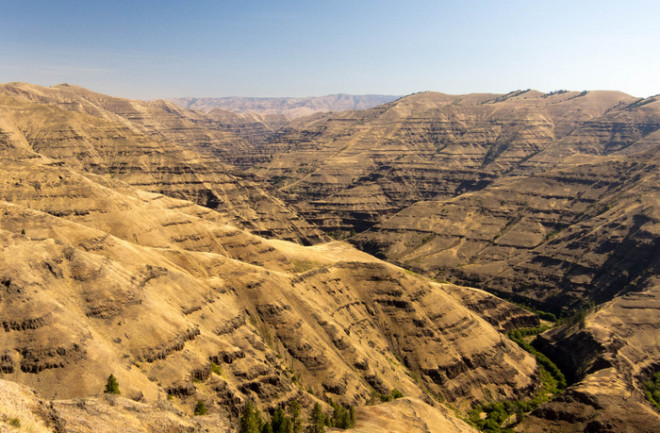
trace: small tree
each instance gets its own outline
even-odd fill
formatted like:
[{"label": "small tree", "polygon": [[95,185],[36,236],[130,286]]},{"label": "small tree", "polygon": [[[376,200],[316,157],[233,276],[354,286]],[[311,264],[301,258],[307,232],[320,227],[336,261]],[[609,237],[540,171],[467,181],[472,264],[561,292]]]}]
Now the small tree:
[{"label": "small tree", "polygon": [[239,433],[261,433],[262,428],[264,423],[258,411],[254,408],[254,403],[250,400],[246,405],[241,416],[240,421],[240,426]]},{"label": "small tree", "polygon": [[309,433],[325,433],[325,427],[326,417],[322,410],[322,409],[319,403],[316,403],[314,406],[310,416],[310,424],[308,429]]},{"label": "small tree", "polygon": [[328,401],[333,408],[333,414],[330,423],[326,422],[328,425],[343,429],[351,428],[354,424],[355,420],[355,410],[353,406],[345,407],[339,404],[335,404],[332,400]]},{"label": "small tree", "polygon": [[113,374],[110,374],[108,378],[107,377],[107,382],[105,386],[104,393],[109,394],[120,394],[118,382],[117,381]]},{"label": "small tree", "polygon": [[261,433],[275,433],[273,429],[272,424],[269,422],[265,422],[261,430]]},{"label": "small tree", "polygon": [[194,410],[194,414],[197,416],[205,415],[207,413],[207,409],[203,400],[198,400],[198,401]]},{"label": "small tree", "polygon": [[303,422],[301,416],[301,405],[297,400],[293,400],[289,408],[289,411],[291,415],[293,433],[302,433],[303,429]]},{"label": "small tree", "polygon": [[271,420],[273,431],[273,433],[293,433],[293,423],[291,418],[286,415],[281,405],[273,414]]}]

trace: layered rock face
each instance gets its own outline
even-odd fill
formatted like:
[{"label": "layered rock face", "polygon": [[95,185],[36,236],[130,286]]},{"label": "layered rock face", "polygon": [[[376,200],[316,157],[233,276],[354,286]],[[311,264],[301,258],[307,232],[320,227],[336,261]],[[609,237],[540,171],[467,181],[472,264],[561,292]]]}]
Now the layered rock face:
[{"label": "layered rock face", "polygon": [[[164,393],[187,396],[196,394],[192,379],[212,379],[217,387],[219,378],[210,375],[211,361],[223,366],[234,384],[223,392],[223,405],[237,404],[253,393],[261,400],[276,405],[278,396],[304,397],[289,375],[296,374],[298,383],[307,383],[316,394],[330,393],[357,404],[370,398],[374,390],[384,394],[396,386],[413,395],[425,396],[411,377],[414,370],[439,394],[456,403],[482,400],[485,388],[502,398],[528,394],[535,388],[535,362],[439,286],[435,286],[340,244],[326,254],[324,249],[308,249],[281,241],[269,242],[231,227],[221,215],[193,204],[138,190],[103,178],[83,176],[60,167],[40,166],[33,160],[29,165],[4,164],[15,177],[3,176],[3,200],[2,321],[5,334],[3,341],[3,372],[51,397],[74,397],[96,393],[110,370],[115,372],[129,396],[164,397]],[[296,276],[295,267],[302,263],[319,268]],[[27,187],[15,186],[21,178]]]},{"label": "layered rock face", "polygon": [[1,87],[4,146],[14,146],[17,141],[25,147],[74,168],[88,172],[107,175],[144,190],[166,194],[171,197],[187,199],[220,212],[238,225],[259,234],[288,239],[309,244],[326,239],[324,235],[287,207],[282,201],[215,157],[201,154],[194,150],[206,146],[205,138],[214,143],[213,148],[232,148],[234,142],[246,143],[241,139],[227,132],[218,135],[216,130],[205,128],[214,121],[206,117],[205,123],[186,117],[196,115],[190,111],[181,116],[174,107],[161,102],[147,103],[108,97],[73,86],[62,86],[47,88],[22,84],[11,84]]},{"label": "layered rock face", "polygon": [[642,384],[658,370],[660,326],[658,322],[660,303],[660,283],[657,276],[657,260],[656,256],[656,272],[641,291],[627,294],[605,304],[587,318],[583,325],[578,324],[550,331],[543,336],[541,346],[564,366],[565,370],[574,373],[579,381],[560,397],[540,407],[519,427],[519,431],[534,432],[549,432],[558,430],[568,432],[588,431],[609,432],[633,431],[638,432],[655,432],[660,425],[660,414],[649,403],[644,394]]},{"label": "layered rock face", "polygon": [[584,300],[604,302],[625,291],[635,289],[640,279],[652,271],[651,264],[657,256],[658,238],[654,235],[658,225],[658,154],[654,151],[646,151],[630,157],[616,156],[595,164],[584,163],[574,167],[550,170],[528,177],[517,176],[499,180],[486,189],[444,201],[425,201],[416,203],[375,226],[373,230],[357,236],[354,241],[366,250],[404,265],[442,278],[492,290],[535,302],[537,306],[557,312],[569,307],[579,308]]},{"label": "layered rock face", "polygon": [[233,151],[223,151],[223,147],[209,146],[204,149],[213,151],[221,157],[227,159],[232,165],[242,169],[246,169],[269,160],[270,156],[267,143],[277,130],[287,124],[289,120],[286,116],[279,114],[236,113],[214,107],[207,115],[216,122],[219,127],[245,140],[250,145],[250,150],[241,152]]},{"label": "layered rock face", "polygon": [[[530,91],[499,95],[450,96],[430,93],[418,94],[368,110],[317,115],[285,124],[276,116],[191,112],[163,102],[148,103],[107,97],[73,86],[40,87],[16,83],[0,87],[0,250],[0,422],[9,425],[18,415],[34,431],[95,431],[95,422],[108,430],[161,431],[231,431],[241,409],[251,399],[264,411],[299,400],[307,412],[317,401],[329,412],[328,399],[358,406],[356,432],[388,428],[409,431],[475,431],[439,402],[448,402],[462,414],[475,405],[505,400],[526,400],[540,391],[543,375],[534,358],[505,336],[509,330],[540,325],[537,316],[474,286],[560,313],[583,308],[583,318],[546,331],[533,344],[561,365],[572,386],[537,409],[514,428],[520,431],[658,431],[660,416],[644,397],[642,384],[658,367],[658,295],[660,198],[658,192],[659,102],[608,92],[542,94]],[[122,397],[99,397],[110,372],[118,378]],[[406,398],[371,407],[396,387]],[[330,241],[318,227],[349,239],[363,251],[341,241]],[[210,409],[207,417],[191,417],[200,399]],[[21,385],[36,389],[39,399]]]},{"label": "layered rock face", "polygon": [[[536,361],[463,304],[464,293],[471,289],[433,283],[339,242],[306,247],[285,239],[304,240],[301,228],[290,223],[277,239],[264,239],[259,228],[282,222],[254,211],[249,188],[259,191],[276,211],[284,204],[241,178],[210,170],[212,158],[116,125],[115,121],[14,95],[3,95],[0,152],[0,303],[0,366],[3,378],[29,386],[52,403],[35,401],[23,388],[11,391],[28,399],[20,410],[34,414],[34,430],[69,428],[84,432],[95,419],[119,430],[130,425],[136,431],[200,428],[227,432],[247,401],[253,399],[264,410],[298,399],[306,409],[329,398],[345,404],[361,405],[397,388],[412,399],[393,405],[395,412],[443,420],[455,431],[473,431],[437,403],[442,399],[464,409],[487,399],[524,398],[534,393],[540,382]],[[110,373],[117,377],[122,395],[118,400],[98,398]],[[218,205],[198,201],[200,188],[226,193]],[[204,400],[212,418],[196,421],[189,419],[198,400]],[[378,422],[378,412],[366,412],[364,424]],[[528,314],[520,310],[503,311],[502,319]],[[237,217],[253,210],[255,220],[243,221]],[[226,176],[226,189],[219,188],[222,176]],[[232,194],[245,194],[242,204]]]},{"label": "layered rock face", "polygon": [[[363,229],[372,225],[383,217],[421,200],[447,199],[463,193],[482,189],[498,178],[515,170],[536,171],[559,164],[565,156],[580,152],[595,153],[594,144],[576,143],[572,135],[578,127],[604,115],[607,110],[633,103],[634,98],[616,92],[592,92],[583,96],[575,92],[548,96],[532,91],[501,96],[493,95],[452,96],[432,93],[416,94],[370,110],[332,114],[294,121],[270,140],[268,149],[273,155],[273,160],[254,169],[273,182],[314,221],[331,230]],[[549,156],[541,159],[542,150]]]},{"label": "layered rock face", "polygon": [[[525,90],[505,95],[479,95],[453,96],[430,93],[418,94],[366,111],[340,113],[295,121],[279,131],[270,141],[271,160],[252,169],[269,180],[311,221],[335,234],[365,231],[350,240],[360,248],[405,266],[457,282],[509,293],[555,311],[580,305],[580,299],[605,302],[644,273],[658,242],[645,234],[656,222],[648,217],[656,203],[660,104],[652,98],[640,101],[618,92],[562,92],[550,95]],[[637,256],[635,267],[625,258]]]},{"label": "layered rock face", "polygon": [[[576,383],[557,399],[539,408],[519,429],[525,431],[655,431],[660,425],[657,414],[644,397],[641,382],[658,369],[653,357],[658,347],[656,318],[652,308],[659,298],[652,279],[658,274],[660,191],[659,187],[660,103],[657,98],[637,99],[615,92],[562,92],[544,95],[531,90],[501,95],[452,96],[428,93],[415,95],[369,110],[328,115],[291,122],[271,139],[272,160],[254,167],[254,171],[272,182],[309,219],[334,235],[345,236],[357,231],[349,240],[364,251],[437,279],[478,287],[559,314],[582,309],[588,317],[586,327],[564,326],[544,334],[540,344]],[[478,299],[475,291],[462,298],[469,307],[489,318],[488,303]],[[506,329],[504,322],[491,316],[491,321]]]}]

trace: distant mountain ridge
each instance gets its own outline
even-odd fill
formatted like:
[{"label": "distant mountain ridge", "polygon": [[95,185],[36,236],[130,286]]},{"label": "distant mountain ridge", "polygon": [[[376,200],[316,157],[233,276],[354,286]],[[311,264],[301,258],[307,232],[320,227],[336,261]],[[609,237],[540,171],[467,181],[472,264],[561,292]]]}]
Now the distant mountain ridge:
[{"label": "distant mountain ridge", "polygon": [[183,108],[207,112],[219,108],[239,113],[253,112],[263,114],[282,114],[290,118],[295,118],[322,112],[354,110],[366,109],[392,101],[401,97],[393,95],[370,95],[331,94],[326,96],[295,98],[286,97],[276,98],[246,97],[197,98],[193,97],[165,99]]}]

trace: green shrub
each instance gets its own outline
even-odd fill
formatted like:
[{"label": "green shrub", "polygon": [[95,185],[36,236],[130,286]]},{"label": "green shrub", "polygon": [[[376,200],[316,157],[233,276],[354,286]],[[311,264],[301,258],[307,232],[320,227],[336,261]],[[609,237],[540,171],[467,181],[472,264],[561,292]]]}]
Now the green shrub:
[{"label": "green shrub", "polygon": [[392,399],[396,399],[404,397],[403,393],[396,388],[393,388],[390,393],[391,394],[378,394],[378,396],[381,402],[388,402],[394,400]]},{"label": "green shrub", "polygon": [[113,374],[110,374],[108,378],[104,389],[104,393],[109,394],[120,394],[118,382],[117,381]]},{"label": "green shrub", "polygon": [[381,402],[388,402],[392,400],[392,396],[389,394],[380,394],[379,397]]},{"label": "green shrub", "polygon": [[546,369],[556,380],[558,389],[566,389],[567,383],[564,375],[561,371],[547,356],[537,350],[523,339],[524,330],[517,330],[509,333],[509,337],[522,348],[531,354],[536,358],[539,365]]},{"label": "green shrub", "polygon": [[197,416],[205,415],[207,413],[207,409],[203,400],[198,400],[194,410],[194,414]]}]

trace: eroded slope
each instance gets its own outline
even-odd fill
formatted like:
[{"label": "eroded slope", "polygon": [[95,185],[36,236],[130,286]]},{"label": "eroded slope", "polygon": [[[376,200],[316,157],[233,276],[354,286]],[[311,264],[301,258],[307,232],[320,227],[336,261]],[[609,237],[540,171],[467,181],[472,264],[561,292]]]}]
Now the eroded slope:
[{"label": "eroded slope", "polygon": [[[649,280],[643,290],[620,297],[599,307],[597,311],[587,317],[584,323],[557,329],[544,334],[541,346],[564,366],[565,371],[573,372],[579,381],[559,398],[540,407],[520,426],[519,430],[529,432],[548,432],[560,430],[567,432],[589,431],[610,432],[632,431],[641,432],[654,432],[660,428],[660,414],[647,400],[641,385],[659,369],[660,326],[658,322],[660,303],[660,287],[657,276]],[[658,263],[656,258],[656,276]]]},{"label": "eroded slope", "polygon": [[35,152],[73,168],[99,174],[108,175],[144,190],[162,193],[172,197],[186,199],[221,212],[235,223],[256,233],[310,244],[326,238],[277,198],[214,157],[201,155],[183,142],[196,142],[196,134],[213,136],[214,132],[207,130],[205,124],[178,128],[171,124],[191,124],[190,119],[176,112],[170,112],[163,103],[146,103],[109,97],[72,86],[45,88],[23,84],[10,84],[2,87],[2,147],[8,151],[15,152],[18,145],[25,155]]},{"label": "eroded slope", "polygon": [[[625,94],[615,92],[563,93],[546,96],[533,90],[502,95],[480,94],[457,96],[429,93],[416,94],[369,110],[329,114],[296,120],[280,130],[267,146],[273,160],[255,166],[254,171],[272,181],[310,219],[328,230],[361,231],[386,216],[420,200],[447,199],[466,192],[482,189],[498,178],[515,170],[538,171],[558,164],[565,158],[576,153],[596,154],[621,148],[632,139],[637,140],[659,126],[656,118],[643,115],[648,105],[629,111],[625,109],[636,100]],[[583,140],[580,134],[589,135],[589,141]],[[610,110],[617,110],[618,117]]]},{"label": "eroded slope", "polygon": [[[137,413],[170,395],[181,414],[190,415],[197,400],[204,400],[212,413],[233,420],[248,399],[254,399],[265,409],[297,399],[307,408],[318,398],[332,397],[335,401],[360,405],[396,388],[433,406],[438,404],[431,395],[464,407],[487,398],[516,398],[530,395],[538,385],[538,370],[534,360],[443,288],[339,243],[306,248],[286,241],[266,240],[232,226],[230,217],[189,202],[142,190],[107,176],[78,172],[48,158],[36,155],[26,146],[26,159],[3,158],[0,188],[0,322],[4,336],[0,344],[2,377],[33,387],[42,397],[64,399],[99,395],[110,372],[118,378],[122,395],[140,402]],[[96,411],[110,417],[114,411],[101,405]],[[162,417],[171,417],[165,407]]]}]

